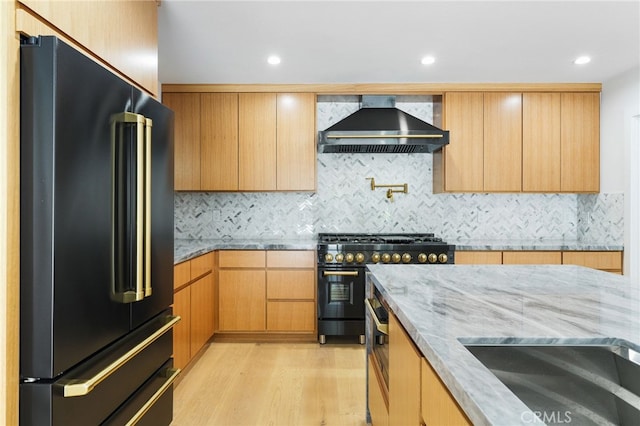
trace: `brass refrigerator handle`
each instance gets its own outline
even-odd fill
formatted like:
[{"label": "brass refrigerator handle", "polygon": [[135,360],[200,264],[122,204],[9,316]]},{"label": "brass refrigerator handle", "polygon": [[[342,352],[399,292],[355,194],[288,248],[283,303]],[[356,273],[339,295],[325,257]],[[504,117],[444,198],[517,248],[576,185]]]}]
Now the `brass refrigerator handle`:
[{"label": "brass refrigerator handle", "polygon": [[148,297],[152,295],[151,266],[151,183],[151,161],[152,127],[153,123],[151,118],[145,118],[145,131],[144,146],[145,150],[144,161],[145,162],[144,177],[145,186],[144,193],[144,266],[144,297]]},{"label": "brass refrigerator handle", "polygon": [[93,389],[121,367],[170,330],[181,320],[181,316],[174,316],[170,315],[165,318],[169,321],[140,343],[92,377],[88,379],[71,379],[58,383],[62,388],[64,398],[70,397],[83,396],[89,394]]},{"label": "brass refrigerator handle", "polygon": [[358,276],[359,272],[357,271],[323,271],[323,276]]},{"label": "brass refrigerator handle", "polygon": [[365,305],[371,316],[376,325],[376,329],[380,332],[386,335],[388,335],[388,324],[383,324],[385,323],[380,322],[373,308],[369,299],[365,299]]},{"label": "brass refrigerator handle", "polygon": [[131,419],[126,423],[126,426],[133,426],[137,424],[147,412],[162,396],[169,388],[173,383],[178,376],[180,374],[181,370],[177,368],[168,368],[164,373],[167,379],[163,384],[149,399]]}]

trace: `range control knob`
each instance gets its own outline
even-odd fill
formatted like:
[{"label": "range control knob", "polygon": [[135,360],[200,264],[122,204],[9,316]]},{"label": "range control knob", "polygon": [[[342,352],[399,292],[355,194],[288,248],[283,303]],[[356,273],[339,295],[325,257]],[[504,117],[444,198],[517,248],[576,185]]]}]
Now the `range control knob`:
[{"label": "range control knob", "polygon": [[325,253],[324,260],[327,262],[332,262],[333,260],[333,255],[329,253],[327,253],[326,255]]},{"label": "range control knob", "polygon": [[427,255],[424,253],[420,253],[418,256],[418,262],[421,263],[426,263],[427,261]]},{"label": "range control knob", "polygon": [[402,259],[403,263],[410,263],[412,259],[412,258],[411,254],[407,253],[405,253],[402,255]]},{"label": "range control knob", "polygon": [[392,261],[395,263],[399,263],[401,259],[401,258],[400,254],[396,253],[395,252],[392,256]]},{"label": "range control knob", "polygon": [[378,253],[373,253],[371,257],[371,261],[374,263],[378,263],[380,260],[380,254]]},{"label": "range control knob", "polygon": [[345,260],[348,264],[349,263],[353,262],[354,258],[354,255],[351,253],[347,253],[345,256]]},{"label": "range control knob", "polygon": [[439,262],[442,263],[447,263],[448,258],[447,254],[441,253],[438,257]]},{"label": "range control knob", "polygon": [[384,253],[381,258],[383,263],[388,263],[390,261],[391,257],[388,253]]},{"label": "range control knob", "polygon": [[365,259],[365,258],[364,254],[360,253],[358,253],[355,255],[355,259],[356,263],[363,263]]},{"label": "range control knob", "polygon": [[344,255],[341,253],[339,253],[335,255],[335,258],[336,262],[343,262],[344,258]]},{"label": "range control knob", "polygon": [[[431,253],[428,255],[428,259],[429,263],[436,263],[438,259],[437,255],[433,253]],[[336,259],[337,261],[337,257],[336,255]]]}]

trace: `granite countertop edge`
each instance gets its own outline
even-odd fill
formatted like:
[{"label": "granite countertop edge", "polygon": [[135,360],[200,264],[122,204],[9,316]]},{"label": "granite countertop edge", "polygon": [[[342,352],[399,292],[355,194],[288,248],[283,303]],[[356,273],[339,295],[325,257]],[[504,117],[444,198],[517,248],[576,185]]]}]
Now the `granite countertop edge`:
[{"label": "granite countertop edge", "polygon": [[317,246],[317,239],[215,239],[208,240],[174,240],[174,265],[215,250],[315,250]]}]

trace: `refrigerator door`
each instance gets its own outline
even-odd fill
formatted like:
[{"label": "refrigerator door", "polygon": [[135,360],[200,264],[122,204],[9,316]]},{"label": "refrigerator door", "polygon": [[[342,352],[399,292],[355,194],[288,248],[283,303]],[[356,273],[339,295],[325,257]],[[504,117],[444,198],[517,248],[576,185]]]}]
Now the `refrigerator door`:
[{"label": "refrigerator door", "polygon": [[23,378],[53,378],[125,335],[130,329],[130,305],[113,300],[112,259],[112,163],[111,120],[113,115],[131,110],[131,86],[80,53],[53,37],[41,37],[35,45],[21,47],[21,168],[21,346],[20,373]]},{"label": "refrigerator door", "polygon": [[174,115],[172,111],[154,99],[142,92],[133,88],[133,111],[151,120],[149,131],[150,135],[151,165],[151,177],[150,209],[147,213],[150,217],[151,228],[150,275],[151,290],[143,300],[131,304],[132,314],[132,327],[135,328],[153,317],[173,303],[173,243],[174,221],[173,217],[174,205],[174,190],[173,121]]}]

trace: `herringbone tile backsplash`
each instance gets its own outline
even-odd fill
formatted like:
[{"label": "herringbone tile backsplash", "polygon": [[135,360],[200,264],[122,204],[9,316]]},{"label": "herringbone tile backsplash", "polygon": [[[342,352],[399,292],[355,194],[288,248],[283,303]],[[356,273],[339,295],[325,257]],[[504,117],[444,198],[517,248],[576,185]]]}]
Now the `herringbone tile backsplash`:
[{"label": "herringbone tile backsplash", "polygon": [[[318,188],[316,194],[304,193],[175,193],[175,237],[189,239],[246,238],[311,238],[321,232],[432,232],[447,239],[574,239],[622,244],[623,238],[623,194],[578,195],[574,194],[432,194],[432,154],[318,154],[317,167]],[[323,129],[359,108],[356,97],[324,97],[318,103],[318,128]],[[398,107],[428,122],[434,122],[432,103],[398,98]],[[394,194],[394,202],[387,200],[384,189],[371,190],[367,177],[374,177],[378,184],[409,184],[409,194]]]}]

